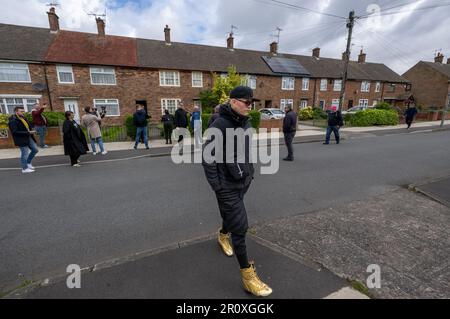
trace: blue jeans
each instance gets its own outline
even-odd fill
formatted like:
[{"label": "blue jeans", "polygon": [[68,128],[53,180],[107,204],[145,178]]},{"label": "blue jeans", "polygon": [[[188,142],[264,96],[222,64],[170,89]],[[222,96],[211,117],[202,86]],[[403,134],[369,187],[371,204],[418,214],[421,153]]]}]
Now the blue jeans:
[{"label": "blue jeans", "polygon": [[150,147],[148,145],[148,138],[147,127],[137,127],[135,143],[135,147],[137,147],[138,146],[141,134],[143,134],[144,143],[146,147]]},{"label": "blue jeans", "polygon": [[[23,169],[27,169],[29,163],[30,165],[32,161],[35,156],[38,152],[37,146],[33,139],[30,137],[29,145],[27,146],[19,147],[21,152],[21,156],[20,160],[22,168]],[[30,152],[27,151],[30,150]]]},{"label": "blue jeans", "polygon": [[100,148],[101,153],[102,152],[104,151],[104,148],[103,144],[102,137],[97,137],[99,138],[91,138],[91,143],[92,151],[95,152],[96,152],[96,150],[95,143],[97,142]]},{"label": "blue jeans", "polygon": [[325,143],[327,143],[327,145],[330,141],[331,133],[333,132],[337,143],[339,143],[340,140],[339,129],[337,126],[328,126],[327,128],[326,135],[326,139]]},{"label": "blue jeans", "polygon": [[46,145],[45,142],[46,126],[35,126],[35,129],[39,136],[39,145],[41,148],[45,146]]}]

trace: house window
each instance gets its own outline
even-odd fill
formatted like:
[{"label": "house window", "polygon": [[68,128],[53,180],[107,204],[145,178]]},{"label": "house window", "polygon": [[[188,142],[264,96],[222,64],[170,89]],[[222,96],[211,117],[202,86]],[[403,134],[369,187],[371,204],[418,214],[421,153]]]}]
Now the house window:
[{"label": "house window", "polygon": [[327,79],[321,79],[320,86],[320,91],[326,91],[327,89]]},{"label": "house window", "polygon": [[27,82],[27,83],[31,82],[28,66],[27,64],[19,63],[0,63],[0,82]]},{"label": "house window", "polygon": [[387,92],[395,92],[396,86],[395,84],[388,84],[387,88]]},{"label": "house window", "polygon": [[361,84],[361,92],[370,92],[370,82],[366,81],[363,81]]},{"label": "house window", "polygon": [[115,72],[114,68],[108,67],[90,67],[91,84],[96,85],[116,85],[116,81]]},{"label": "house window", "polygon": [[333,99],[332,101],[332,105],[330,106],[334,107],[335,106],[339,109],[340,100],[338,99]]},{"label": "house window", "polygon": [[256,76],[252,75],[247,75],[243,77],[242,85],[244,85],[250,87],[252,89],[256,89]]},{"label": "house window", "polygon": [[308,100],[302,99],[300,102],[300,108],[306,108],[308,105]]},{"label": "house window", "polygon": [[161,107],[162,113],[163,115],[166,108],[168,110],[170,114],[174,114],[178,106],[181,101],[181,99],[161,99]]},{"label": "house window", "polygon": [[326,105],[325,100],[320,100],[319,103],[319,107],[323,110],[324,110]]},{"label": "house window", "polygon": [[280,109],[284,110],[285,107],[289,107],[293,108],[293,99],[281,99],[280,102]]},{"label": "house window", "polygon": [[32,98],[10,97],[3,97],[5,98],[0,97],[0,105],[1,113],[12,114],[14,114],[14,108],[18,106],[20,106],[24,108],[26,112],[31,112],[33,108],[34,104],[38,103],[40,99],[36,98]]},{"label": "house window", "polygon": [[203,87],[203,73],[201,72],[192,72],[192,87]]},{"label": "house window", "polygon": [[302,90],[304,91],[308,91],[309,89],[309,78],[303,78],[302,81]]},{"label": "house window", "polygon": [[99,109],[105,108],[106,112],[106,116],[120,116],[120,112],[118,99],[94,99],[94,106],[98,108],[97,109],[101,110]]},{"label": "house window", "polygon": [[159,72],[160,76],[160,86],[180,86],[180,79],[179,72],[177,71],[161,71]]},{"label": "house window", "polygon": [[381,82],[376,82],[375,92],[380,92],[381,90]]},{"label": "house window", "polygon": [[64,84],[73,84],[74,82],[74,78],[73,73],[72,66],[68,65],[57,65],[57,70],[58,82]]},{"label": "house window", "polygon": [[359,102],[359,106],[361,106],[368,107],[369,101],[368,99],[360,99]]},{"label": "house window", "polygon": [[282,90],[294,90],[295,80],[295,78],[293,77],[283,77],[282,80]]},{"label": "house window", "polygon": [[334,85],[333,90],[336,91],[340,92],[342,89],[342,80],[335,79],[334,81]]}]

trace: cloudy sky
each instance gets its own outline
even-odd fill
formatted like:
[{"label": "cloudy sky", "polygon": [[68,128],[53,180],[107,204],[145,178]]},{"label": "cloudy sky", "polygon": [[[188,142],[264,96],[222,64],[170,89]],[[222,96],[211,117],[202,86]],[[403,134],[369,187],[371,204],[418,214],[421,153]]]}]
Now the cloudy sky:
[{"label": "cloudy sky", "polygon": [[[277,28],[281,29],[279,41],[279,52],[310,55],[313,48],[317,46],[321,48],[321,55],[325,57],[339,58],[345,49],[347,32],[344,17],[348,17],[349,11],[355,10],[357,16],[362,17],[372,13],[371,17],[358,19],[354,29],[352,44],[352,59],[357,59],[357,55],[362,47],[367,54],[367,61],[384,63],[401,74],[420,60],[432,61],[437,50],[442,50],[446,60],[450,55],[450,0],[361,0],[212,0],[58,0],[60,5],[57,9],[61,29],[96,33],[95,19],[87,13],[103,14],[106,10],[106,30],[108,34],[163,40],[163,28],[167,23],[172,31],[172,41],[221,46],[225,46],[227,34],[235,25],[235,47],[256,50],[268,50],[270,42],[276,40]],[[48,27],[47,11],[50,0],[1,0],[0,23],[6,23],[42,27]]]}]

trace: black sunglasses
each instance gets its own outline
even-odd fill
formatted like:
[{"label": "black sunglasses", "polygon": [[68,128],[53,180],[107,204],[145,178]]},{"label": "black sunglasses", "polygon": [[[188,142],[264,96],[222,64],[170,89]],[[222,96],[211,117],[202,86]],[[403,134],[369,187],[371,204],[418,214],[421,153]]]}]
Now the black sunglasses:
[{"label": "black sunglasses", "polygon": [[236,99],[239,101],[243,103],[247,106],[250,106],[251,105],[253,101],[251,100],[246,100]]}]

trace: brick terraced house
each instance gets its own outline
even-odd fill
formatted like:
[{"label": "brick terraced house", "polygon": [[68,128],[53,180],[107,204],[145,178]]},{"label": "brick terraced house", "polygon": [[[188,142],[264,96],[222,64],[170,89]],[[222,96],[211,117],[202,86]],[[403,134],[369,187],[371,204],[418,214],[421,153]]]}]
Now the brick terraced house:
[{"label": "brick terraced house", "polygon": [[[190,109],[200,104],[199,95],[201,91],[212,88],[213,74],[225,74],[229,65],[234,65],[239,73],[246,75],[248,85],[254,89],[256,97],[261,100],[255,108],[291,106],[297,108],[312,106],[327,108],[338,104],[342,82],[343,60],[320,57],[320,48],[314,49],[312,56],[305,56],[279,53],[276,42],[271,43],[268,52],[234,49],[234,38],[229,36],[226,47],[218,47],[171,42],[169,26],[164,29],[165,41],[150,40],[106,35],[104,20],[96,19],[98,34],[60,30],[58,17],[52,7],[48,13],[50,29],[0,24],[0,107],[2,113],[11,113],[15,105],[24,105],[28,110],[37,100],[47,102],[54,111],[73,110],[78,119],[82,114],[83,107],[87,105],[104,106],[108,109],[106,121],[111,124],[123,124],[125,115],[133,113],[137,102],[145,105],[154,122],[159,121],[164,108],[174,111],[180,100]],[[366,54],[361,51],[357,61],[350,61],[344,105],[344,109],[357,105],[373,105],[381,100],[403,107],[406,98],[409,82],[383,64],[366,62]]]}]

